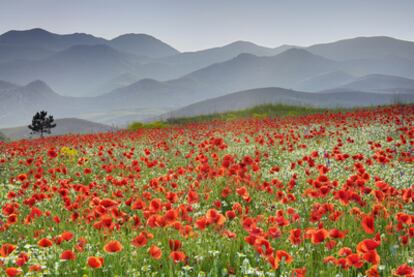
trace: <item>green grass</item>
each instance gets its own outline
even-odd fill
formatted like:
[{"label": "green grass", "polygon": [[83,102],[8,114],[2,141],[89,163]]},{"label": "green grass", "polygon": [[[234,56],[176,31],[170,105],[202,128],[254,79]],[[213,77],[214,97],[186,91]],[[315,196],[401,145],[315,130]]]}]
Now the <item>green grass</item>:
[{"label": "green grass", "polygon": [[342,109],[338,108],[334,109],[307,107],[292,106],[280,104],[266,104],[247,109],[222,113],[218,113],[207,115],[202,115],[190,117],[171,118],[166,120],[167,123],[172,124],[179,124],[186,123],[207,121],[216,119],[227,120],[231,120],[235,119],[244,118],[255,117],[261,119],[269,117],[288,116],[296,116],[328,112],[337,112],[346,111],[346,109]]}]

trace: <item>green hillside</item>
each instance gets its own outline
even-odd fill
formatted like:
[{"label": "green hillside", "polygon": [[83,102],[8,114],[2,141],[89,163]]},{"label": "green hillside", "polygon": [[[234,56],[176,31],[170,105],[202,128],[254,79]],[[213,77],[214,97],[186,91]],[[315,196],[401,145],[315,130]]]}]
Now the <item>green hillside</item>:
[{"label": "green hillside", "polygon": [[307,107],[293,106],[278,104],[275,105],[271,104],[262,105],[247,109],[229,112],[206,115],[203,115],[191,117],[172,118],[165,120],[171,124],[178,124],[192,122],[198,122],[211,120],[216,119],[229,120],[241,118],[253,117],[260,118],[282,116],[295,116],[311,114],[327,112],[328,111],[334,112],[345,111],[345,109],[331,109],[321,108]]}]

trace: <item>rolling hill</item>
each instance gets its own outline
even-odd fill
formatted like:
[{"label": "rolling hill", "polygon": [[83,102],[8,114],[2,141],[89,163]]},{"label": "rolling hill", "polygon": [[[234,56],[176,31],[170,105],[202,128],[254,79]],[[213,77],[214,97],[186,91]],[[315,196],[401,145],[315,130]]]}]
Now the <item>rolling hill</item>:
[{"label": "rolling hill", "polygon": [[[49,136],[63,135],[70,134],[84,134],[105,132],[117,130],[112,127],[108,125],[101,124],[89,121],[75,118],[65,118],[61,119],[55,119],[56,127],[51,131],[53,132]],[[39,136],[30,134],[30,130],[25,126],[21,126],[19,127],[0,129],[0,131],[6,137],[13,140],[27,138],[38,137]]]},{"label": "rolling hill", "polygon": [[314,92],[328,89],[340,86],[349,82],[353,81],[356,77],[343,71],[339,70],[335,71],[321,74],[314,77],[308,78],[301,81],[294,86],[294,89],[307,91]]},{"label": "rolling hill", "polygon": [[52,33],[42,29],[38,28],[27,30],[12,30],[0,35],[0,45],[19,45],[28,47],[36,49],[43,49],[51,51],[57,51],[62,50],[75,45],[93,45],[106,43],[104,39],[95,37],[91,35],[82,33],[68,34],[63,35]]},{"label": "rolling hill", "polygon": [[154,58],[158,58],[170,56],[178,54],[180,52],[169,45],[159,40],[152,36],[144,34],[124,34],[113,39],[106,43],[110,46],[120,51],[131,53],[138,56],[144,56]]},{"label": "rolling hill", "polygon": [[[201,115],[205,115],[245,109],[264,104],[280,104],[296,106],[301,106],[323,108],[344,108],[393,104],[397,97],[392,94],[380,94],[346,90],[340,92],[320,93],[310,93],[297,91],[274,87],[249,90],[242,91],[211,99],[195,103],[177,110],[165,114],[160,117],[162,119],[176,118]],[[402,94],[398,96],[398,100],[404,102],[414,102],[414,94]]]},{"label": "rolling hill", "polygon": [[345,85],[341,86],[341,88],[371,92],[401,92],[410,90],[414,91],[414,80],[406,78],[395,76],[384,75],[378,74],[373,74],[361,77]]},{"label": "rolling hill", "polygon": [[312,53],[334,60],[342,61],[347,60],[372,59],[381,59],[390,56],[398,56],[407,59],[414,59],[414,42],[395,39],[390,37],[380,36],[376,36],[372,37],[360,37],[341,40],[334,42],[315,45],[305,48]]},{"label": "rolling hill", "polygon": [[296,85],[294,89],[314,92],[321,91],[329,91],[337,89],[345,89],[357,91],[372,92],[393,93],[414,91],[414,80],[407,78],[389,75],[379,74],[371,74],[358,77],[353,76],[342,71],[336,71],[314,77],[303,81]]}]

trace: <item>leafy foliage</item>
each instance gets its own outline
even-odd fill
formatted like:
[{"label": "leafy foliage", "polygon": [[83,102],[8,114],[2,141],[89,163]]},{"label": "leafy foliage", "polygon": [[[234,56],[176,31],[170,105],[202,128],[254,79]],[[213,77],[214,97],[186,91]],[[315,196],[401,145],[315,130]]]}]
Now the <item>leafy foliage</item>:
[{"label": "leafy foliage", "polygon": [[136,131],[142,129],[158,129],[165,128],[169,125],[165,122],[157,121],[153,122],[147,123],[135,122],[134,122],[129,125],[127,129],[130,131]]},{"label": "leafy foliage", "polygon": [[52,115],[47,116],[47,112],[45,111],[40,111],[42,112],[37,112],[33,117],[32,122],[33,123],[27,127],[31,130],[32,130],[31,134],[38,133],[39,133],[42,138],[44,133],[50,134],[51,133],[51,129],[56,127],[56,124],[54,123],[54,119]]}]

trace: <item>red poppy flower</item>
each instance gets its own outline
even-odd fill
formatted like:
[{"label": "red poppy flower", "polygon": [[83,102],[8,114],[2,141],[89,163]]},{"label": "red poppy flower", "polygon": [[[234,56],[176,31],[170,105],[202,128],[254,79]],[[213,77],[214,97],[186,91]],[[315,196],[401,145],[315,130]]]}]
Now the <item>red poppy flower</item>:
[{"label": "red poppy flower", "polygon": [[47,153],[48,155],[51,159],[53,158],[56,158],[57,156],[57,151],[56,153],[55,149],[50,149],[50,151],[49,149]]},{"label": "red poppy flower", "polygon": [[306,275],[306,270],[307,272],[306,268],[297,268],[293,270],[292,269],[292,273],[291,276],[294,277],[305,277]]},{"label": "red poppy flower", "polygon": [[366,239],[358,243],[356,250],[357,250],[357,253],[366,253],[370,251],[374,250],[378,247],[380,246],[380,242],[379,242],[375,240],[370,239]]},{"label": "red poppy flower", "polygon": [[330,250],[334,248],[337,244],[338,243],[334,240],[329,240],[325,243],[325,247]]},{"label": "red poppy flower", "polygon": [[18,275],[22,274],[22,270],[18,268],[12,267],[10,267],[5,270],[7,276],[10,277],[18,276]]},{"label": "red poppy flower", "polygon": [[361,268],[364,264],[362,260],[361,260],[359,255],[357,254],[351,254],[346,257],[346,260],[348,264],[348,266],[352,266],[356,268]]},{"label": "red poppy flower", "polygon": [[397,268],[394,273],[394,275],[399,276],[405,276],[410,277],[414,276],[414,267],[410,267],[410,266],[406,264],[403,264]]},{"label": "red poppy flower", "polygon": [[288,264],[289,264],[293,262],[293,258],[290,254],[283,250],[277,250],[275,255],[276,257],[279,261],[283,261]]},{"label": "red poppy flower", "polygon": [[161,258],[162,254],[162,252],[160,248],[154,245],[153,245],[148,249],[148,253],[152,256],[151,257],[157,260],[159,260]]},{"label": "red poppy flower", "polygon": [[17,178],[20,182],[25,182],[23,181],[27,180],[27,174],[19,174]]},{"label": "red poppy flower", "polygon": [[341,239],[345,237],[347,233],[348,232],[343,232],[337,229],[333,229],[329,231],[329,236],[332,238],[337,239]]},{"label": "red poppy flower", "polygon": [[114,253],[122,251],[123,247],[121,243],[120,242],[116,240],[111,240],[113,241],[109,241],[104,247],[104,251],[108,253]]},{"label": "red poppy flower", "polygon": [[292,229],[290,232],[290,234],[289,239],[292,244],[297,245],[301,243],[302,241],[302,234],[301,229]]},{"label": "red poppy flower", "polygon": [[348,247],[344,247],[342,248],[338,251],[338,255],[341,256],[347,256],[351,254],[352,254],[352,249],[351,249]]},{"label": "red poppy flower", "polygon": [[74,252],[70,250],[66,250],[64,251],[63,251],[60,257],[61,260],[75,260],[76,258],[76,256]]},{"label": "red poppy flower", "polygon": [[7,219],[7,223],[10,225],[16,224],[18,222],[18,218],[17,214],[10,214]]},{"label": "red poppy flower", "polygon": [[29,267],[29,271],[32,272],[38,272],[42,270],[40,269],[42,269],[40,265],[32,265]]},{"label": "red poppy flower", "polygon": [[374,223],[374,217],[370,216],[363,216],[362,222],[361,223],[363,228],[366,233],[371,234],[375,232]]},{"label": "red poppy flower", "polygon": [[150,203],[150,210],[153,212],[157,212],[161,210],[162,208],[162,203],[161,199],[153,199]]},{"label": "red poppy flower", "polygon": [[289,264],[293,261],[293,257],[288,253],[286,251],[280,250],[278,250],[273,253],[275,254],[268,257],[268,261],[272,267],[274,269],[278,269],[280,264],[280,262],[284,261],[285,263]]},{"label": "red poppy flower", "polygon": [[376,250],[372,250],[363,254],[363,259],[369,263],[376,265],[380,263],[380,257],[377,252]]},{"label": "red poppy flower", "polygon": [[183,262],[185,260],[186,256],[184,253],[185,252],[179,251],[173,251],[170,253],[170,257],[174,262],[175,263]]},{"label": "red poppy flower", "polygon": [[21,267],[27,263],[29,259],[29,257],[25,252],[21,252],[18,257],[15,261],[16,265],[19,265],[17,266]]},{"label": "red poppy flower", "polygon": [[320,229],[313,231],[311,235],[311,242],[314,244],[318,244],[324,241],[329,235],[328,231],[324,229]]},{"label": "red poppy flower", "polygon": [[87,262],[88,266],[92,268],[101,268],[104,264],[104,259],[102,257],[90,256],[89,258],[88,256]]},{"label": "red poppy flower", "polygon": [[147,241],[147,237],[142,233],[140,234],[134,238],[131,242],[131,244],[137,247],[142,247],[146,245]]},{"label": "red poppy flower", "polygon": [[380,277],[380,275],[378,271],[378,267],[375,265],[373,266],[367,270],[366,271],[365,273],[367,277]]},{"label": "red poppy flower", "polygon": [[207,227],[208,223],[206,218],[204,217],[202,217],[196,220],[196,225],[198,229],[203,230]]},{"label": "red poppy flower", "polygon": [[46,238],[44,238],[38,241],[38,246],[43,247],[50,247],[54,244],[53,243],[50,239]]},{"label": "red poppy flower", "polygon": [[8,243],[6,243],[2,245],[0,249],[0,256],[2,257],[6,257],[10,255],[16,248],[16,246],[12,244]]},{"label": "red poppy flower", "polygon": [[208,223],[214,223],[218,225],[222,225],[226,222],[226,218],[216,210],[215,209],[211,209],[207,211],[206,218]]},{"label": "red poppy flower", "polygon": [[61,238],[65,241],[70,241],[74,236],[74,234],[72,232],[66,231],[61,234]]},{"label": "red poppy flower", "polygon": [[192,190],[191,189],[188,193],[187,199],[189,204],[193,204],[198,202],[199,201],[199,197],[196,191]]}]

